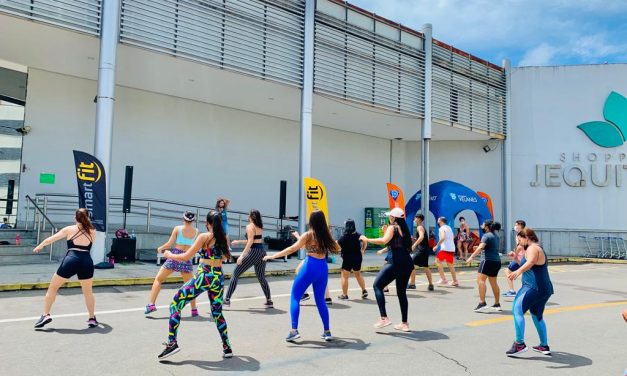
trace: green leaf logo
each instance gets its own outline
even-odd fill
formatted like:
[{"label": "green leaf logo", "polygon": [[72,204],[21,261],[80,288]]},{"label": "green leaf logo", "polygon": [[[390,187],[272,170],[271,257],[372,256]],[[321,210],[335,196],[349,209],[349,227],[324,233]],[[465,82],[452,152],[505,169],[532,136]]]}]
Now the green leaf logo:
[{"label": "green leaf logo", "polygon": [[587,122],[576,126],[583,131],[589,139],[599,146],[606,148],[611,148],[623,145],[627,138],[627,99],[618,93],[613,91],[608,97],[604,105],[603,114],[606,121],[597,121]]}]

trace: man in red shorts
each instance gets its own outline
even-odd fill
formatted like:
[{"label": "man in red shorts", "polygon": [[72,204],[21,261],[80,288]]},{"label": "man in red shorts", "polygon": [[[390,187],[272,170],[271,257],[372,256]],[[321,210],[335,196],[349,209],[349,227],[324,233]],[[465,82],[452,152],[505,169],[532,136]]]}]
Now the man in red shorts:
[{"label": "man in red shorts", "polygon": [[[455,245],[454,240],[454,234],[450,226],[447,225],[445,216],[438,218],[439,232],[439,240],[435,247],[433,247],[433,251],[437,253],[435,261],[439,271],[440,277],[441,279],[435,284],[442,285],[449,285],[455,287],[459,286],[454,266]],[[446,262],[451,273],[452,281],[448,282],[444,273],[442,262]],[[440,247],[440,251],[437,252],[437,247]]]}]

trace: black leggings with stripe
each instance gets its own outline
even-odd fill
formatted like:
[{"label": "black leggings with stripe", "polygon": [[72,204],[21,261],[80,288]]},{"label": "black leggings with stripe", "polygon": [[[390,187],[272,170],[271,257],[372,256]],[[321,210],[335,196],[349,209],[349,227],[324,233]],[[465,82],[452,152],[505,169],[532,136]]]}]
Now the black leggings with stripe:
[{"label": "black leggings with stripe", "polygon": [[266,253],[261,243],[254,243],[247,255],[243,258],[242,263],[236,266],[226,294],[226,299],[228,302],[236,289],[239,277],[254,265],[256,276],[260,284],[267,301],[271,299],[271,295],[269,285],[265,277],[265,272],[266,262],[262,260]]}]

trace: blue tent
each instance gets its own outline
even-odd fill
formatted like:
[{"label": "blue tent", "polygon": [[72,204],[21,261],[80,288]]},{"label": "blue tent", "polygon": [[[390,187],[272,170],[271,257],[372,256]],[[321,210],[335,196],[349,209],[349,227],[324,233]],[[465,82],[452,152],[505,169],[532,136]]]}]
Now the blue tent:
[{"label": "blue tent", "polygon": [[[465,210],[470,210],[475,213],[480,224],[487,219],[492,219],[492,216],[484,200],[473,190],[461,184],[452,181],[444,180],[430,185],[430,211],[436,219],[442,216],[446,218],[449,225],[453,227],[456,216],[461,212]],[[406,215],[406,220],[410,229],[413,229],[413,219],[416,213],[420,211],[422,195],[420,190],[407,201],[405,209]]]}]

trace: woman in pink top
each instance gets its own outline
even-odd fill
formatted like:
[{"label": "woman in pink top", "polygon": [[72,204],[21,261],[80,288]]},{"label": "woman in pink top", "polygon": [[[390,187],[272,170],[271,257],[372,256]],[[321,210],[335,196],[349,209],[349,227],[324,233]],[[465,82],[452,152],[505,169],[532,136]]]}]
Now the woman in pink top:
[{"label": "woman in pink top", "polygon": [[[509,278],[510,274],[516,271],[520,266],[520,262],[525,253],[525,251],[523,247],[517,244],[516,249],[508,254],[513,259],[505,270],[506,276],[506,280],[508,284],[508,291],[502,294],[505,297],[516,297],[516,292],[513,284],[513,280]],[[523,230],[526,226],[526,222],[523,220],[517,220],[515,223],[514,230],[516,234]]]}]

